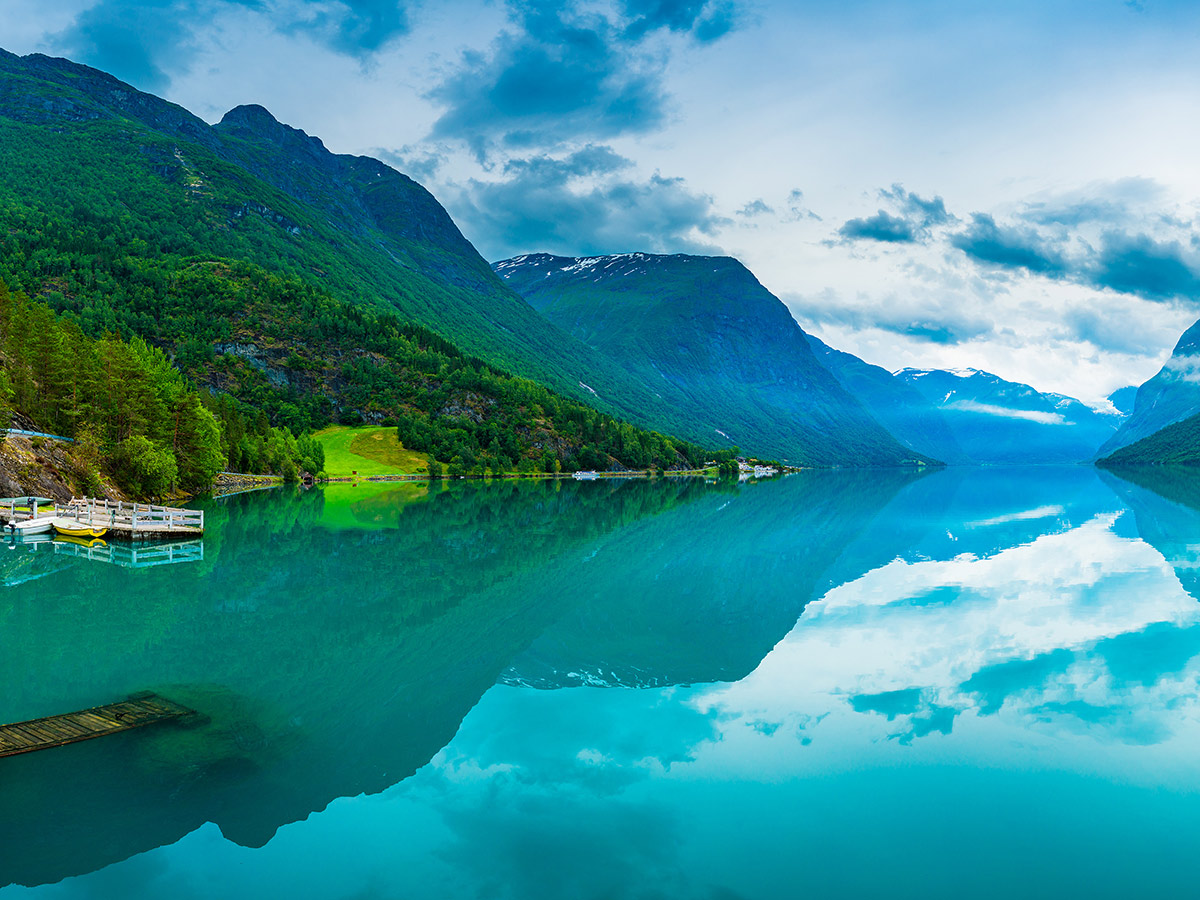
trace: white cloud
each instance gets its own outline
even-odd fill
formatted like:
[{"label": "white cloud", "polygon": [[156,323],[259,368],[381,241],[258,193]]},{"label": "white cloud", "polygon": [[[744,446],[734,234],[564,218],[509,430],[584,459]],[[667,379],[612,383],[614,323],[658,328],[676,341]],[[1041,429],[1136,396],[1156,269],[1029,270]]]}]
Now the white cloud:
[{"label": "white cloud", "polygon": [[1062,414],[1039,411],[1015,409],[968,400],[957,400],[947,404],[947,408],[996,416],[1023,420],[1052,425],[1066,424],[1066,419]]}]

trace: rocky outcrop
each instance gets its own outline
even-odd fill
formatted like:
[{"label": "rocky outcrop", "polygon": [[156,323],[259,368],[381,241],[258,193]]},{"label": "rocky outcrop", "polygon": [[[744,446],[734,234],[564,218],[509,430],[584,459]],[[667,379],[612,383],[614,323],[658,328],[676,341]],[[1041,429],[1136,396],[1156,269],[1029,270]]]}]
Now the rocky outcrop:
[{"label": "rocky outcrop", "polygon": [[0,497],[39,496],[65,501],[81,494],[72,477],[76,467],[66,449],[67,445],[49,440],[10,435],[0,446]]}]

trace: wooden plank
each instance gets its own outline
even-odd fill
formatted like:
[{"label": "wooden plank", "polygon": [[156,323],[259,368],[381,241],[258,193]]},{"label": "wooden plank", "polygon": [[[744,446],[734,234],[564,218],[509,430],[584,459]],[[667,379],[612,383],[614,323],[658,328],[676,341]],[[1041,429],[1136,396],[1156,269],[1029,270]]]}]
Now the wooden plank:
[{"label": "wooden plank", "polygon": [[156,723],[194,715],[192,710],[161,697],[150,695],[117,703],[66,714],[0,726],[0,758],[65,745]]}]

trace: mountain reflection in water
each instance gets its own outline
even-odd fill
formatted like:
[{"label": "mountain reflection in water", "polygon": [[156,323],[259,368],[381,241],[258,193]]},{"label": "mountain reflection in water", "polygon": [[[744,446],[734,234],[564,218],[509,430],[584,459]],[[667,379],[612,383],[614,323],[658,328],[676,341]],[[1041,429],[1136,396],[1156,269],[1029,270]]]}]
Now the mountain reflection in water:
[{"label": "mountain reflection in water", "polygon": [[198,729],[155,728],[0,762],[0,884],[46,885],[50,896],[248,896],[267,892],[307,896],[759,896],[784,894],[942,896],[1175,890],[1200,873],[1187,837],[1200,825],[1197,707],[1200,631],[1195,575],[1200,544],[1200,479],[1187,475],[1119,476],[1073,467],[804,473],[777,482],[737,486],[696,481],[460,484],[430,494],[422,484],[238,496],[209,506],[204,558],[188,565],[134,571],[72,558],[0,595],[0,656],[10,677],[0,701],[2,722],[65,712],[149,688],[208,714],[211,723]]}]

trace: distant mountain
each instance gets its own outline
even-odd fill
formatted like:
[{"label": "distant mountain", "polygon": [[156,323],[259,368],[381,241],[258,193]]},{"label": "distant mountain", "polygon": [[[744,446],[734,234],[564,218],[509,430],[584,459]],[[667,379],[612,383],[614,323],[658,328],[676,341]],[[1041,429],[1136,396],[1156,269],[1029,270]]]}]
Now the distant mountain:
[{"label": "distant mountain", "polygon": [[914,451],[950,464],[962,464],[970,461],[949,428],[940,410],[918,390],[886,369],[868,363],[849,353],[833,349],[811,334],[805,335],[818,361],[831,371],[842,387],[859,400],[875,418],[906,446]]},{"label": "distant mountain", "polygon": [[1058,394],[1039,392],[1027,385],[1006,381],[994,375],[973,369],[945,370],[911,369],[900,370],[896,376],[917,390],[940,411],[962,449],[973,462],[987,464],[1072,463],[1091,459],[1097,448],[1114,434],[1120,417],[1099,413],[1078,400]]},{"label": "distant mountain", "polygon": [[1132,412],[1119,429],[1097,452],[1097,457],[1107,457],[1119,449],[1139,441],[1170,425],[1200,413],[1200,320],[1181,336],[1170,358],[1157,374],[1138,388]]},{"label": "distant mountain", "polygon": [[781,302],[764,288],[741,263],[731,258],[637,253],[577,259],[536,253],[494,263],[493,269],[552,323],[600,353],[641,382],[652,386],[662,401],[704,424],[704,433],[682,433],[694,441],[711,441],[715,438],[804,465],[894,465],[914,462],[919,455],[895,440],[814,356],[804,333]]}]

